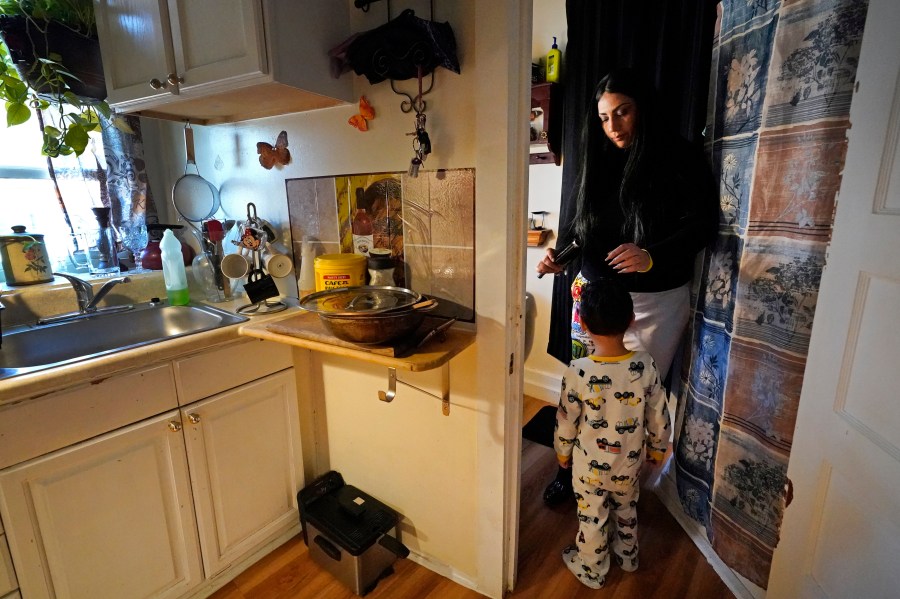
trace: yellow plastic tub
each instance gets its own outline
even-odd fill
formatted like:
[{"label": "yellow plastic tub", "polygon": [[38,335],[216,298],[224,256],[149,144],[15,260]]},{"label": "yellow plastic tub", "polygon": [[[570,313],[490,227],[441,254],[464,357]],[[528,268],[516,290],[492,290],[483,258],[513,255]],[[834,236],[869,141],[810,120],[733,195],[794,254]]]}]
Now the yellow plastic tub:
[{"label": "yellow plastic tub", "polygon": [[338,254],[326,254],[316,257],[314,261],[316,291],[322,291],[331,290],[343,287],[360,286],[365,284],[365,272],[367,260],[365,255],[357,254],[342,253]]}]

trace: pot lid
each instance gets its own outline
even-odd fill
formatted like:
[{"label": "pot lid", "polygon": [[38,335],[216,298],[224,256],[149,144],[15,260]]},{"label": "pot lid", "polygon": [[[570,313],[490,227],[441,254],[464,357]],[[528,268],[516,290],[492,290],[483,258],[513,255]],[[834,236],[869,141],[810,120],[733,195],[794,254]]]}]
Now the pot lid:
[{"label": "pot lid", "polygon": [[406,288],[387,286],[357,286],[317,292],[304,297],[300,302],[300,308],[305,310],[322,314],[343,315],[370,315],[396,309],[410,307],[421,299],[421,294]]}]

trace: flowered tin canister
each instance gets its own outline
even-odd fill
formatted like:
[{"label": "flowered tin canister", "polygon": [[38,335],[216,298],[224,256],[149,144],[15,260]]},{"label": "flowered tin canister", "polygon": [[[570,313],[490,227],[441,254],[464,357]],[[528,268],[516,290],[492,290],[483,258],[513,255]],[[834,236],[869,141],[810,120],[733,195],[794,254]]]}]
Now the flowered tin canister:
[{"label": "flowered tin canister", "polygon": [[13,234],[0,236],[0,257],[7,284],[11,286],[26,285],[49,282],[53,280],[52,270],[46,247],[43,240],[44,236],[40,234],[27,233],[24,226],[12,226]]}]

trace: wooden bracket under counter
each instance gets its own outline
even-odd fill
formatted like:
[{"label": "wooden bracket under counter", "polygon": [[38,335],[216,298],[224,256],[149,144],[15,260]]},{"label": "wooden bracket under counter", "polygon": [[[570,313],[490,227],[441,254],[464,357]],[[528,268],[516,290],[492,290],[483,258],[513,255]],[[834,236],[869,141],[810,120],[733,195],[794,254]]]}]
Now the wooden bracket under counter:
[{"label": "wooden bracket under counter", "polygon": [[[388,391],[379,391],[379,399],[388,402],[395,397],[397,383],[416,388],[396,378],[396,370],[421,371],[443,368],[441,397],[443,414],[449,415],[449,360],[475,342],[475,333],[452,328],[443,331],[442,335],[426,341],[422,346],[395,356],[392,348],[368,347],[343,341],[330,334],[316,314],[308,312],[288,315],[279,319],[270,319],[265,322],[244,324],[239,327],[239,335],[282,343],[316,351],[355,359],[388,367]],[[427,317],[419,331],[426,331],[439,325],[442,320]],[[426,391],[415,388],[425,394],[434,395]]]}]

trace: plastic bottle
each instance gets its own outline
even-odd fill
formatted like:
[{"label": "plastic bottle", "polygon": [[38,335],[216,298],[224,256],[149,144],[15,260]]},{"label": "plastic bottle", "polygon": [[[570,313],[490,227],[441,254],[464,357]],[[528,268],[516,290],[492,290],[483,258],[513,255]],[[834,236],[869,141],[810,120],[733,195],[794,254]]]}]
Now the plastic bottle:
[{"label": "plastic bottle", "polygon": [[315,240],[303,240],[301,248],[301,256],[300,273],[298,279],[298,284],[299,298],[303,298],[307,295],[316,291],[316,285],[315,266],[314,262],[317,255]]},{"label": "plastic bottle", "polygon": [[353,247],[354,253],[368,256],[369,249],[373,247],[374,241],[373,237],[374,229],[372,221],[365,209],[357,209],[351,225],[353,241]]},{"label": "plastic bottle", "polygon": [[546,57],[546,82],[559,82],[560,73],[561,53],[557,46],[556,37],[554,36],[551,50],[548,53]]},{"label": "plastic bottle", "polygon": [[180,242],[171,229],[166,229],[160,243],[162,267],[169,305],[185,305],[189,303],[189,292],[185,266]]}]

